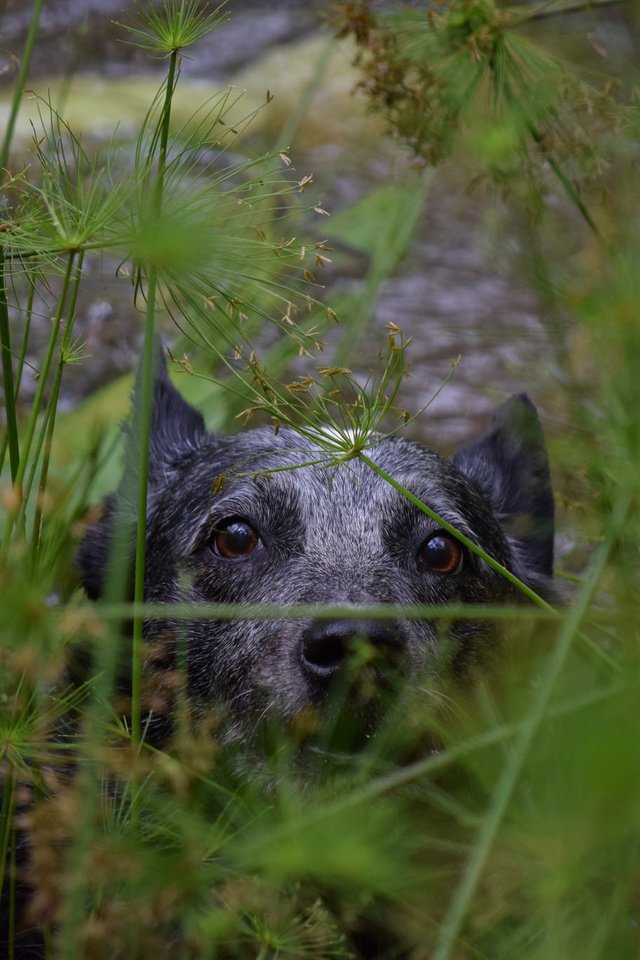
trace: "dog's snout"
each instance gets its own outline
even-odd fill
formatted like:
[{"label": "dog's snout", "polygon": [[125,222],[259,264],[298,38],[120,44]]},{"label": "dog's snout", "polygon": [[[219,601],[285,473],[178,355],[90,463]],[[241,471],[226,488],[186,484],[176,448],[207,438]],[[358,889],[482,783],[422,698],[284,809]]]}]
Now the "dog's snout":
[{"label": "dog's snout", "polygon": [[314,622],[305,630],[301,642],[301,662],[306,673],[315,679],[329,681],[345,664],[354,652],[360,640],[370,649],[371,659],[384,660],[395,658],[401,647],[401,642],[391,623],[382,621],[339,620],[341,621]]}]

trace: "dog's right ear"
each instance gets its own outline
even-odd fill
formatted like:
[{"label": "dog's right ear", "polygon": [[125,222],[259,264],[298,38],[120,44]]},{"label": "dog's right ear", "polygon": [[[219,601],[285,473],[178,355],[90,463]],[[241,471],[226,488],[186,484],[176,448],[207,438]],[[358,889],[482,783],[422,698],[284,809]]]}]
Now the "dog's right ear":
[{"label": "dog's right ear", "polygon": [[553,573],[554,533],[554,503],[548,459],[542,427],[536,409],[525,394],[513,396],[499,408],[488,431],[478,440],[464,447],[455,454],[452,461],[460,470],[473,480],[492,505],[495,514],[525,567],[524,577],[551,577]]},{"label": "dog's right ear", "polygon": [[[118,491],[106,501],[103,515],[99,522],[88,530],[77,554],[77,561],[83,585],[90,599],[98,599],[103,592],[109,558],[112,552],[122,556],[123,550],[128,556],[137,514],[138,485],[140,454],[140,430],[142,411],[141,388],[141,373],[139,369],[134,390],[132,415],[129,423],[125,428],[125,468]],[[207,437],[204,421],[200,413],[187,403],[173,385],[169,377],[161,344],[157,340],[154,350],[154,383],[149,442],[148,481],[148,514],[153,507],[154,499],[164,488],[183,456],[201,445]],[[121,544],[114,544],[114,534],[120,530]]]}]

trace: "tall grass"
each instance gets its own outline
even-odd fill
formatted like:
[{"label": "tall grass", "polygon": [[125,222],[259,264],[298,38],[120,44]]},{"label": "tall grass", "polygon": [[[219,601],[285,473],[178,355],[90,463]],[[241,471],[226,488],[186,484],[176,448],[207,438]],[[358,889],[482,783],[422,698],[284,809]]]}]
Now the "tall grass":
[{"label": "tall grass", "polygon": [[[530,31],[553,11],[465,0],[426,16],[411,10],[384,19],[366,4],[346,5],[344,27],[360,41],[365,92],[422,159],[468,170],[471,145],[474,181],[496,188],[520,229],[526,265],[555,334],[563,381],[556,394],[568,426],[551,439],[556,479],[575,538],[590,544],[584,564],[565,551],[559,572],[576,581],[557,610],[522,585],[533,605],[495,610],[411,609],[403,615],[442,620],[486,616],[513,623],[500,673],[465,689],[429,678],[429,697],[408,690],[392,705],[377,737],[356,754],[340,754],[336,729],[322,732],[324,749],[301,779],[295,771],[302,729],[284,734],[267,729],[259,764],[217,743],[214,729],[192,726],[184,697],[172,741],[160,751],[146,737],[142,628],[152,618],[336,617],[341,609],[154,608],[144,603],[143,581],[153,363],[157,326],[174,322],[179,344],[193,343],[215,358],[214,379],[230,410],[291,425],[317,447],[317,465],[346,470],[356,457],[380,474],[370,450],[378,431],[399,431],[411,415],[390,421],[406,367],[407,342],[392,325],[379,372],[362,387],[353,352],[383,283],[406,249],[434,179],[431,170],[405,188],[388,188],[336,220],[348,242],[368,248],[372,262],[362,302],[342,304],[351,317],[333,361],[298,377],[287,371],[296,355],[315,354],[335,311],[316,304],[313,265],[327,245],[299,244],[283,215],[299,187],[279,153],[231,161],[236,131],[249,122],[234,91],[226,91],[201,106],[182,128],[173,121],[172,100],[180,77],[181,51],[219,25],[225,14],[188,0],[143,9],[124,36],[166,62],[166,76],[139,132],[131,160],[113,144],[102,157],[89,151],[45,98],[28,168],[10,154],[12,131],[25,87],[41,4],[37,4],[17,77],[2,155],[5,204],[1,235],[0,333],[5,416],[2,446],[0,597],[1,942],[8,957],[20,957],[35,934],[21,929],[25,921],[41,930],[46,957],[295,958],[356,956],[552,960],[637,957],[640,791],[637,630],[640,465],[636,146],[637,108],[624,99],[638,77],[618,76],[616,97],[549,52],[549,35]],[[55,463],[66,368],[86,360],[74,326],[88,260],[103,255],[119,260],[132,279],[132,298],[144,318],[144,342],[125,454],[126,466],[103,604],[89,606],[74,582],[72,554],[93,502],[97,472],[112,448],[98,435],[87,458]],[[29,410],[21,398],[35,324],[42,309],[51,319]],[[390,476],[382,477],[448,530],[448,524]],[[117,680],[125,673],[130,694],[124,704]],[[388,617],[386,607],[348,615]],[[24,880],[35,892],[25,915]],[[569,242],[581,255],[561,257]],[[516,579],[480,550],[499,573]]]}]

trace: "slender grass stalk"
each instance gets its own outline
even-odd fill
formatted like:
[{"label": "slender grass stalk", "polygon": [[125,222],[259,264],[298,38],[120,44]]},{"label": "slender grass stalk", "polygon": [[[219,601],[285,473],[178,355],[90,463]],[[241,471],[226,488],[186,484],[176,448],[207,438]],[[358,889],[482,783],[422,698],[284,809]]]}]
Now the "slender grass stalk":
[{"label": "slender grass stalk", "polygon": [[[46,433],[44,440],[44,451],[39,483],[38,498],[35,510],[32,541],[34,565],[37,563],[42,531],[43,503],[47,485],[48,473],[60,391],[63,373],[71,343],[71,338],[74,324],[76,308],[82,273],[84,254],[82,250],[78,255],[75,267],[75,274],[71,290],[71,295],[66,322],[61,342],[58,362],[51,394],[47,406],[47,411],[45,419]],[[30,491],[26,491],[25,495],[28,500]]]},{"label": "slender grass stalk", "polygon": [[15,881],[16,871],[17,843],[16,830],[12,827],[12,838],[10,860],[10,880],[9,917],[8,943],[9,953],[9,960],[14,960],[15,954],[15,938],[16,916],[16,885]]},{"label": "slender grass stalk", "polygon": [[[189,603],[129,603],[107,602],[100,605],[100,614],[107,622],[122,620],[134,615],[151,620],[181,619],[200,620],[215,620],[254,619],[263,620],[282,619],[291,620],[378,619],[387,620],[391,618],[441,620],[462,619],[501,620],[520,619],[524,615],[522,606],[504,606],[460,604],[426,605],[405,604],[398,606],[391,604],[378,604],[366,605],[301,603],[297,604],[243,603],[215,603],[194,605]],[[539,622],[556,622],[561,615],[556,609],[529,608],[526,612],[527,618]]]},{"label": "slender grass stalk", "polygon": [[14,384],[11,341],[9,322],[4,248],[0,248],[0,347],[2,354],[3,387],[5,400],[6,424],[6,441],[9,451],[11,479],[15,483],[19,468],[20,455],[19,450],[18,429],[16,411],[16,389]]},{"label": "slender grass stalk", "polygon": [[41,14],[44,4],[44,0],[35,0],[34,6],[27,35],[22,53],[18,74],[14,90],[4,137],[0,149],[0,176],[4,176],[7,165],[18,113],[24,90],[33,52]]},{"label": "slender grass stalk", "polygon": [[500,574],[534,603],[546,610],[553,611],[553,606],[499,562],[450,523],[443,518],[396,480],[364,453],[360,452],[357,456],[371,469],[445,530],[461,542],[466,548],[486,562],[490,567]]},{"label": "slender grass stalk", "polygon": [[[4,248],[0,252],[0,349],[2,353],[2,365],[6,415],[6,425],[12,482],[15,483],[18,474],[20,458],[15,400],[16,393],[13,374],[11,340],[9,327]],[[4,181],[16,121],[31,61],[44,0],[36,0],[22,54],[18,75],[14,89],[6,128],[0,149],[0,181]]]},{"label": "slender grass stalk", "polygon": [[[344,331],[333,361],[340,366],[348,364],[372,317],[382,289],[405,256],[414,237],[432,185],[434,174],[433,167],[426,167],[412,186],[411,195],[398,192],[397,209],[389,210],[388,215],[392,225],[387,222],[379,232],[375,231],[376,241],[370,250],[371,260],[365,280],[364,289],[355,303],[349,305],[349,310],[339,310],[343,317]],[[381,191],[387,191],[389,187],[383,187]]]},{"label": "slender grass stalk", "polygon": [[95,827],[93,814],[95,799],[99,786],[93,753],[89,751],[77,775],[79,797],[84,798],[83,813],[75,827],[74,840],[69,852],[67,877],[69,886],[65,892],[65,909],[58,942],[61,957],[65,960],[78,960],[81,954],[78,938],[86,908],[84,878]]},{"label": "slender grass stalk", "polygon": [[[360,451],[359,458],[429,517],[457,539],[473,553],[479,557],[539,607],[553,615],[555,619],[560,619],[563,614],[503,565],[451,524],[443,518],[380,467],[364,453]],[[585,633],[580,631],[580,638],[600,660],[616,671],[620,670],[619,664]]]},{"label": "slender grass stalk", "polygon": [[550,167],[571,202],[578,211],[595,236],[601,240],[602,236],[597,226],[574,185],[562,169],[560,165],[547,148],[545,143],[545,139],[534,123],[529,115],[523,98],[517,98],[506,78],[503,78],[502,89],[506,99],[512,109],[522,112],[527,129],[531,138]]},{"label": "slender grass stalk", "polygon": [[56,108],[58,114],[62,115],[65,111],[69,95],[74,78],[78,69],[82,54],[82,46],[89,31],[89,14],[87,11],[84,15],[76,29],[73,32],[73,42],[71,54],[68,57],[59,87]]},{"label": "slender grass stalk", "polygon": [[[134,601],[141,604],[144,599],[144,590],[149,451],[153,389],[153,368],[155,325],[155,306],[157,283],[157,269],[153,264],[149,270],[140,396],[138,492],[134,586]],[[158,163],[153,195],[152,216],[157,219],[161,211],[166,170],[172,99],[176,84],[178,49],[171,52],[165,90],[165,96],[161,117]],[[134,616],[132,632],[132,651],[131,734],[134,742],[139,744],[141,735],[141,710],[142,646],[143,618]]]},{"label": "slender grass stalk", "polygon": [[552,695],[599,580],[630,506],[630,498],[624,498],[619,501],[610,520],[606,537],[595,552],[589,572],[572,608],[567,612],[557,637],[555,649],[549,660],[546,670],[540,681],[530,710],[518,739],[511,750],[493,794],[493,799],[480,830],[461,882],[452,900],[443,924],[432,960],[449,960],[460,932],[494,841],[507,810],[531,745],[545,715]]},{"label": "slender grass stalk", "polygon": [[[23,516],[26,505],[23,494],[23,486],[41,406],[54,354],[56,348],[65,307],[71,285],[71,281],[76,254],[72,250],[68,255],[63,283],[56,312],[53,319],[52,331],[50,335],[44,362],[41,368],[36,391],[29,419],[25,431],[25,438],[21,450],[19,467],[15,480],[15,485],[19,492],[21,500],[19,510],[10,512],[7,517],[3,541],[3,549],[8,548],[17,515]],[[45,435],[41,433],[41,441]]]},{"label": "slender grass stalk", "polygon": [[[0,818],[2,833],[0,844],[0,894],[2,894],[5,883],[9,882],[9,892],[8,896],[9,908],[5,917],[8,925],[7,938],[10,960],[14,957],[16,898],[16,841],[14,819],[16,800],[17,772],[9,766],[9,772],[4,782]],[[9,867],[7,871],[7,858]]]},{"label": "slender grass stalk", "polygon": [[[310,816],[306,821],[309,826],[319,820],[339,816],[344,810],[366,804],[393,793],[447,768],[467,756],[475,754],[480,750],[507,742],[522,734],[528,721],[526,720],[499,724],[487,730],[473,735],[439,752],[433,753],[406,766],[396,768],[357,787],[351,787],[343,794],[323,805],[322,809]],[[616,696],[624,687],[617,683],[604,689],[592,691],[584,695],[547,709],[544,714],[544,719],[557,719],[588,708]],[[277,827],[276,836],[287,837],[288,827]],[[266,835],[265,842],[273,843],[274,835]]]},{"label": "slender grass stalk", "polygon": [[598,239],[602,240],[602,235],[600,231],[575,187],[568,176],[564,172],[559,164],[546,148],[544,138],[531,121],[527,119],[527,127],[531,136],[569,198],[593,233]]},{"label": "slender grass stalk", "polygon": [[337,41],[332,35],[323,48],[315,64],[310,77],[296,104],[295,109],[287,119],[274,143],[274,150],[284,150],[290,147],[301,124],[309,114],[311,106],[329,66],[331,60],[337,49]]},{"label": "slender grass stalk", "polygon": [[517,17],[516,24],[521,24],[536,20],[567,14],[587,11],[591,12],[601,8],[605,9],[610,6],[623,6],[631,0],[564,0],[547,0],[547,2],[538,5],[534,4],[514,7],[514,12]]},{"label": "slender grass stalk", "polygon": [[15,771],[9,766],[9,772],[3,788],[0,812],[0,823],[2,830],[2,834],[0,838],[0,893],[2,892],[3,886],[7,879],[6,865],[12,827],[13,814],[15,802]]},{"label": "slender grass stalk", "polygon": [[[151,423],[153,380],[153,353],[155,326],[155,302],[157,279],[157,271],[152,267],[148,278],[147,305],[141,385],[141,411],[138,438],[140,447],[138,497],[134,585],[134,601],[141,604],[144,600],[144,589],[146,538],[146,521],[148,494],[148,458]],[[141,723],[143,618],[134,616],[132,634],[131,692],[131,734],[134,742],[140,743]]]},{"label": "slender grass stalk", "polygon": [[[34,302],[36,290],[36,283],[30,271],[27,275],[29,284],[29,293],[26,306],[24,313],[24,327],[17,368],[15,379],[15,400],[17,401],[22,380],[30,336]],[[0,457],[0,470],[2,467],[2,460]]]}]

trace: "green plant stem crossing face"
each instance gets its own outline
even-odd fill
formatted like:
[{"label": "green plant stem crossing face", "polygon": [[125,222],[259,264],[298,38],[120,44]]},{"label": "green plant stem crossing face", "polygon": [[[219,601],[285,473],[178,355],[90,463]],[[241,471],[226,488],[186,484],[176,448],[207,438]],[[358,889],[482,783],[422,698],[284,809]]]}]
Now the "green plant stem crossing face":
[{"label": "green plant stem crossing face", "polygon": [[368,466],[426,514],[432,518],[437,524],[461,542],[464,546],[483,560],[531,600],[549,611],[553,609],[549,603],[524,583],[502,564],[489,555],[486,551],[436,512],[399,483],[365,454],[361,453],[359,457]]}]

